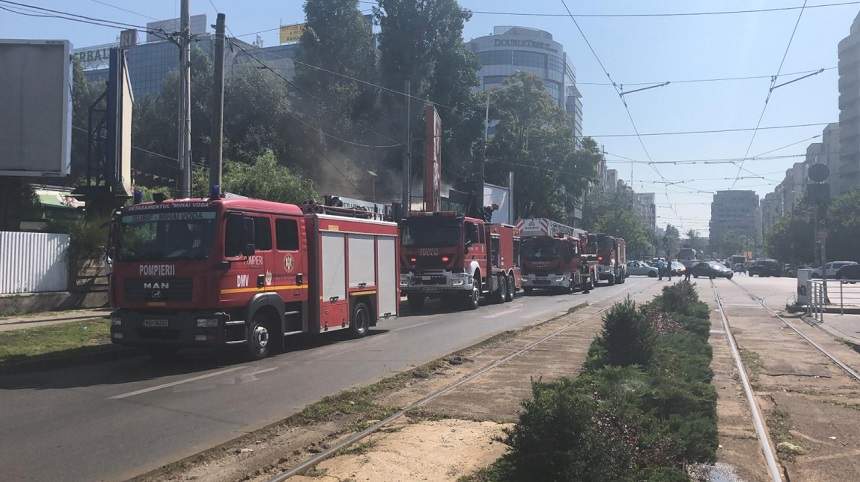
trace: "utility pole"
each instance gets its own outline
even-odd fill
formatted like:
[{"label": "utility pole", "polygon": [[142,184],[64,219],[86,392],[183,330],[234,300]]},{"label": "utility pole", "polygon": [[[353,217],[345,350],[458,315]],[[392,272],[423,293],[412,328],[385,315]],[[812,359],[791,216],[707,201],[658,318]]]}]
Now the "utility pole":
[{"label": "utility pole", "polygon": [[191,196],[191,107],[190,93],[191,89],[190,66],[190,27],[189,0],[181,0],[180,29],[179,39],[180,45],[180,90],[179,129],[179,147],[178,152],[182,176],[182,183],[180,191],[180,197],[187,198]]},{"label": "utility pole", "polygon": [[485,121],[485,126],[483,153],[479,168],[478,197],[478,212],[483,213],[484,203],[485,171],[485,167],[487,160],[488,137],[489,131],[489,111],[491,90],[486,90]]},{"label": "utility pole", "polygon": [[214,63],[213,115],[209,181],[210,187],[210,196],[220,196],[222,189],[222,168],[223,132],[224,84],[224,55],[225,33],[225,14],[218,12],[215,28]]},{"label": "utility pole", "polygon": [[411,81],[406,79],[405,84],[406,100],[405,98],[406,126],[406,146],[402,169],[403,178],[402,191],[402,207],[403,215],[407,216],[411,210],[411,152],[412,148],[411,143]]}]

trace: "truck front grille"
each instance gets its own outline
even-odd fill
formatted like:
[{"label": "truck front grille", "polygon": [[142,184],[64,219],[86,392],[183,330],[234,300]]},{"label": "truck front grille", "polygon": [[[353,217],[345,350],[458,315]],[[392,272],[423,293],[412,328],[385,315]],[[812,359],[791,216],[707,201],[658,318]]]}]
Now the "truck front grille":
[{"label": "truck front grille", "polygon": [[125,282],[125,296],[127,301],[135,302],[144,301],[192,301],[193,283],[192,279],[186,278],[172,278],[163,280],[141,279],[130,279]]}]

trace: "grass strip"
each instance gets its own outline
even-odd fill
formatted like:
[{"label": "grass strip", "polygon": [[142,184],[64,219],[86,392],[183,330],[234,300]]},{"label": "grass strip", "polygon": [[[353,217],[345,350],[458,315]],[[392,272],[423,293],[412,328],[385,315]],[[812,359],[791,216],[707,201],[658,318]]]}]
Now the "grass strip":
[{"label": "grass strip", "polygon": [[55,325],[0,332],[0,368],[7,368],[40,361],[74,358],[83,355],[98,353],[111,346],[110,339],[110,321],[103,318],[94,318]]}]

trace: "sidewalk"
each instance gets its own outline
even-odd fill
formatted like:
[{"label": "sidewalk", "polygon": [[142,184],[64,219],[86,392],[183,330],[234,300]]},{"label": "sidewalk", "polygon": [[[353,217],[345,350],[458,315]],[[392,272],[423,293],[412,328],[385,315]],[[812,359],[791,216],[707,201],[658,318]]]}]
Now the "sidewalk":
[{"label": "sidewalk", "polygon": [[108,317],[112,309],[106,308],[98,309],[66,310],[0,317],[0,332],[61,324],[87,319]]},{"label": "sidewalk", "polygon": [[860,345],[860,314],[841,314],[828,312],[824,314],[824,319],[823,323],[818,323],[806,316],[803,317],[807,322],[824,330],[836,337],[852,343],[856,345]]}]

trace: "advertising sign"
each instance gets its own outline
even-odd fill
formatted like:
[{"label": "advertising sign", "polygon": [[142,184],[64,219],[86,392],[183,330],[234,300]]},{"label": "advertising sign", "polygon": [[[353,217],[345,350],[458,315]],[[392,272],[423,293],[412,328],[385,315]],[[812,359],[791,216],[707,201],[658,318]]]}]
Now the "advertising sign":
[{"label": "advertising sign", "polygon": [[437,211],[441,209],[441,155],[442,133],[441,119],[433,105],[428,104],[425,108],[425,144],[424,197],[424,210],[428,212]]},{"label": "advertising sign", "polygon": [[72,86],[71,67],[71,43],[64,40],[0,40],[0,119],[0,176],[64,176],[69,174],[71,147]]},{"label": "advertising sign", "polygon": [[107,118],[107,134],[106,145],[107,161],[105,167],[105,180],[113,187],[114,192],[128,196],[132,194],[131,161],[132,144],[131,140],[133,109],[133,96],[129,78],[125,54],[122,49],[116,48],[111,50],[110,61],[110,75],[108,83]]},{"label": "advertising sign", "polygon": [[279,36],[280,44],[290,43],[294,43],[299,41],[304,32],[306,24],[302,23],[303,24],[297,24],[281,26],[279,32]]},{"label": "advertising sign", "polygon": [[491,223],[497,223],[512,224],[510,204],[511,201],[510,188],[484,183],[483,204],[485,206],[497,205],[499,207],[492,214]]}]

